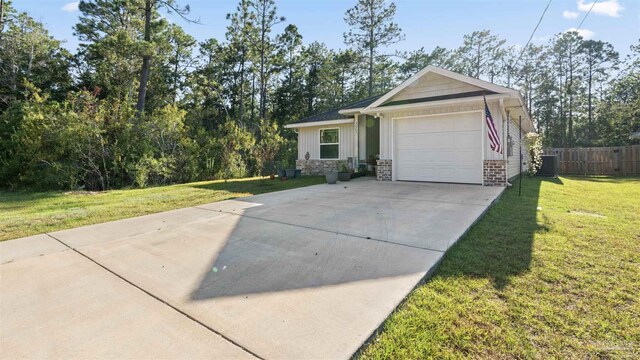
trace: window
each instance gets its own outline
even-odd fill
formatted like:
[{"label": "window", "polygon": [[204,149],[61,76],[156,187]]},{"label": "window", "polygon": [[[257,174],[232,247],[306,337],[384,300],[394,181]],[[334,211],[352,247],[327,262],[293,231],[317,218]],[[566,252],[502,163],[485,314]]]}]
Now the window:
[{"label": "window", "polygon": [[320,159],[339,159],[339,131],[338,127],[333,129],[320,129]]}]

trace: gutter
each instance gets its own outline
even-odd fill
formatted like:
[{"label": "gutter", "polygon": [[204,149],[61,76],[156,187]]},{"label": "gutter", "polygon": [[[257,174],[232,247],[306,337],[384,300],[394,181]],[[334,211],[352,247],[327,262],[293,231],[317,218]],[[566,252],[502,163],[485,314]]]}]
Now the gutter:
[{"label": "gutter", "polygon": [[288,124],[283,127],[285,128],[292,129],[299,128],[328,125],[347,124],[354,123],[355,119],[353,117],[348,119],[342,119],[326,120],[310,122]]},{"label": "gutter", "polygon": [[339,114],[344,115],[348,115],[359,114],[366,108],[354,108],[350,109],[343,109],[338,111]]}]

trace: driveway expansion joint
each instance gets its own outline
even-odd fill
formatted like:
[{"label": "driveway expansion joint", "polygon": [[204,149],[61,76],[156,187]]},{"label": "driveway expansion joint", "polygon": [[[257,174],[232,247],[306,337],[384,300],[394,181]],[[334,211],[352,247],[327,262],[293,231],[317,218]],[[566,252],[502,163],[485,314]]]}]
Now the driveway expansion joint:
[{"label": "driveway expansion joint", "polygon": [[192,321],[213,333],[219,336],[223,339],[241,349],[257,359],[266,360],[262,357],[233,340],[209,326],[202,322],[156,295],[139,286],[117,273],[80,251],[61,240],[48,233],[44,234],[48,236],[79,255],[93,263],[130,285],[156,300],[160,302]]},{"label": "driveway expansion joint", "polygon": [[[404,201],[411,201],[428,202],[448,204],[458,205],[473,206],[477,206],[484,207],[488,205],[488,203],[482,203],[459,201],[453,201],[441,200],[426,198],[409,198],[403,197],[383,196],[375,194],[377,195],[367,195],[367,197],[380,199],[384,199]],[[345,192],[339,194],[343,196],[360,197],[363,195],[357,193],[353,193]],[[333,194],[330,192],[321,192],[327,194]],[[486,201],[490,201],[487,198]]]},{"label": "driveway expansion joint", "polygon": [[279,224],[324,232],[335,234],[359,238],[364,240],[380,242],[388,244],[435,252],[443,253],[446,251],[435,249],[400,243],[392,241],[374,238],[370,236],[357,235],[353,234],[345,233],[338,231],[328,230],[309,226],[290,223],[281,221],[267,219],[228,211],[209,209],[196,206],[194,208],[201,210],[217,213],[222,213],[242,217],[246,217],[251,219]]}]

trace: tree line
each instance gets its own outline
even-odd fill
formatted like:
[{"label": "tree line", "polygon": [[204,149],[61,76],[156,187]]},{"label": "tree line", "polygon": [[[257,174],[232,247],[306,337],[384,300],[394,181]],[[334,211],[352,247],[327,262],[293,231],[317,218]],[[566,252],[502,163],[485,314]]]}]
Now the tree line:
[{"label": "tree line", "polygon": [[80,17],[73,30],[81,45],[72,54],[28,13],[17,11],[9,0],[0,0],[0,187],[13,187],[109,189],[270,174],[278,162],[291,167],[296,155],[296,136],[283,125],[322,111],[385,92],[429,64],[521,90],[546,145],[558,147],[623,145],[630,142],[629,133],[640,124],[640,43],[631,47],[628,57],[622,58],[610,43],[584,39],[576,31],[557,34],[545,44],[520,49],[487,29],[464,35],[459,48],[389,52],[389,46],[405,39],[400,25],[394,22],[396,4],[383,0],[356,0],[343,19],[349,29],[344,35],[344,49],[331,49],[321,42],[305,43],[296,25],[277,12],[276,0],[239,0],[235,11],[226,15],[227,29],[224,39],[212,38],[199,42],[179,25],[167,20],[167,13],[191,23],[199,21],[190,14],[189,6],[176,0],[82,0],[79,5]]}]

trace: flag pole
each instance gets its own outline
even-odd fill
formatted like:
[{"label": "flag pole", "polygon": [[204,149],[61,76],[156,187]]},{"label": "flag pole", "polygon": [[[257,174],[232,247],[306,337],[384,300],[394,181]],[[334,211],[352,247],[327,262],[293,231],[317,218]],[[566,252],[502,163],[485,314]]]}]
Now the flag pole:
[{"label": "flag pole", "polygon": [[522,117],[520,114],[519,119],[519,171],[520,174],[519,179],[519,196],[521,196],[522,182],[522,163],[523,161],[522,148],[521,139],[522,141],[521,131],[521,127]]}]

